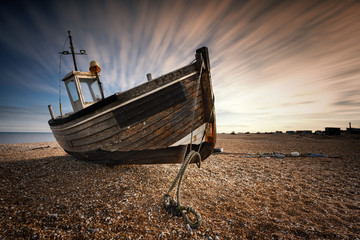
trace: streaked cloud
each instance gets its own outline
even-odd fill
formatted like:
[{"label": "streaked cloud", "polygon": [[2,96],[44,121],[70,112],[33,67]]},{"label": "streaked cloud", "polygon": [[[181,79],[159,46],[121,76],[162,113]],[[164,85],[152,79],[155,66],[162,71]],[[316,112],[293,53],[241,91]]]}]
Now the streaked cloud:
[{"label": "streaked cloud", "polygon": [[[345,127],[350,120],[354,127],[360,127],[359,84],[360,70],[360,31],[359,18],[360,3],[356,1],[232,1],[228,0],[220,1],[88,1],[83,5],[76,0],[42,2],[21,2],[20,10],[13,7],[18,3],[10,3],[0,11],[7,33],[0,36],[1,49],[6,48],[14,64],[4,70],[1,83],[10,79],[21,87],[37,92],[54,93],[51,103],[58,101],[56,91],[59,75],[59,57],[57,52],[62,50],[68,29],[72,30],[76,50],[86,49],[89,55],[78,57],[79,69],[87,70],[89,62],[94,59],[99,62],[106,95],[126,90],[146,81],[146,73],[150,72],[156,77],[189,63],[194,57],[195,49],[204,45],[209,47],[219,131],[266,131],[304,129],[321,129],[327,125]],[[62,58],[62,76],[73,69],[71,56]],[[66,101],[64,108],[71,109]],[[6,64],[3,56],[1,62]]]},{"label": "streaked cloud", "polygon": [[14,105],[0,105],[0,132],[29,132],[29,127],[32,132],[49,132],[51,128],[43,124],[48,121],[49,117],[49,113],[41,106],[22,107],[18,107]]}]

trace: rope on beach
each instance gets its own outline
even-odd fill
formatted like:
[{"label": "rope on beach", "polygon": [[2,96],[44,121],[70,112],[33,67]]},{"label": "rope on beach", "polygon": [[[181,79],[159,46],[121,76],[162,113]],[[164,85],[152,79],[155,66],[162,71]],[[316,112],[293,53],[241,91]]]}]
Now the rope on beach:
[{"label": "rope on beach", "polygon": [[[182,206],[180,202],[180,192],[182,180],[186,169],[189,164],[193,162],[200,168],[201,166],[201,157],[200,152],[209,124],[207,123],[205,128],[199,145],[197,151],[193,150],[193,133],[195,129],[195,112],[199,90],[202,73],[204,66],[204,61],[202,61],[200,67],[199,76],[196,83],[195,90],[195,94],[193,103],[192,122],[192,128],[190,134],[189,152],[186,156],[179,171],[168,192],[164,196],[164,206],[167,213],[177,216],[181,215],[192,229],[195,229],[199,227],[202,221],[199,213],[195,209],[190,206]],[[171,191],[173,190],[177,183],[177,203],[170,195]],[[192,213],[196,219],[195,221],[191,221],[189,217]],[[209,123],[212,117],[214,109],[212,108],[209,118]]]},{"label": "rope on beach", "polygon": [[[182,180],[186,169],[189,164],[194,161],[201,163],[201,155],[193,150],[188,153],[176,177],[167,193],[164,197],[164,204],[165,210],[169,213],[177,216],[181,214],[182,216],[192,229],[197,229],[200,225],[202,220],[199,214],[195,209],[190,206],[182,206],[180,200],[180,192]],[[171,198],[170,194],[176,185],[177,183],[177,203]],[[188,216],[191,212],[196,217],[196,221],[191,221]]]}]

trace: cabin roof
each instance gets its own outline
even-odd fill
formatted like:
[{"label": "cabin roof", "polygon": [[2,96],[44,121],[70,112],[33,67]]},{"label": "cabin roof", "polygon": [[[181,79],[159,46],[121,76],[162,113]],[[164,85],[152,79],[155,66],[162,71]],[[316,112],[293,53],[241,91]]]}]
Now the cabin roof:
[{"label": "cabin roof", "polygon": [[95,75],[89,72],[76,71],[72,71],[70,72],[61,80],[64,81],[68,79],[74,75],[78,75],[89,76],[95,76]]}]

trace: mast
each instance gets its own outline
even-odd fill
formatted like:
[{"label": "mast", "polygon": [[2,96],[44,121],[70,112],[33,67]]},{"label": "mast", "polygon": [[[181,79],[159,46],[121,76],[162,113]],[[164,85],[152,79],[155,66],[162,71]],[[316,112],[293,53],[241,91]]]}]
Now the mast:
[{"label": "mast", "polygon": [[78,71],[76,60],[75,55],[75,53],[72,41],[71,31],[69,30],[68,29],[68,33],[70,41],[70,46],[71,52],[73,59],[75,70],[76,71]]}]

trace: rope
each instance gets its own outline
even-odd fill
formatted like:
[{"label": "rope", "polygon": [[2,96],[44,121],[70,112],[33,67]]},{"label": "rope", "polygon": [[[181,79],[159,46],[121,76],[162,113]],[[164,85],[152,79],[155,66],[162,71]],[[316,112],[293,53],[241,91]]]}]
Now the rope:
[{"label": "rope", "polygon": [[[190,206],[182,206],[180,200],[180,195],[181,185],[184,174],[187,167],[191,162],[195,162],[200,169],[201,165],[201,156],[199,152],[207,129],[208,125],[206,126],[201,142],[200,146],[197,151],[192,150],[192,144],[194,127],[195,113],[195,109],[197,102],[197,100],[199,89],[203,66],[203,61],[201,66],[198,79],[196,85],[196,89],[195,96],[193,104],[192,123],[193,128],[191,129],[190,140],[190,151],[184,160],[182,165],[176,177],[167,193],[164,197],[164,205],[166,212],[178,216],[180,214],[193,230],[200,226],[202,220],[200,215],[195,209]],[[169,195],[176,185],[177,183],[177,202],[175,202],[173,198]],[[192,214],[196,217],[196,221],[191,221],[187,215]]]},{"label": "rope", "polygon": [[[191,150],[186,157],[176,177],[167,193],[164,197],[164,205],[166,212],[177,216],[181,214],[185,221],[189,224],[192,229],[195,229],[199,227],[202,221],[199,213],[195,209],[190,206],[182,206],[180,200],[180,195],[181,185],[184,174],[187,167],[193,160],[201,162],[201,156],[197,151]],[[171,198],[170,194],[176,185],[177,183],[177,203]],[[188,216],[190,213],[194,214],[196,218],[196,221],[191,221]]]},{"label": "rope", "polygon": [[[59,71],[59,106],[60,114],[61,118],[63,116],[62,114],[62,110],[61,95],[61,66],[62,58],[62,54],[60,54]],[[68,36],[65,40],[62,50],[63,51],[64,51],[65,45],[69,37]]]}]

